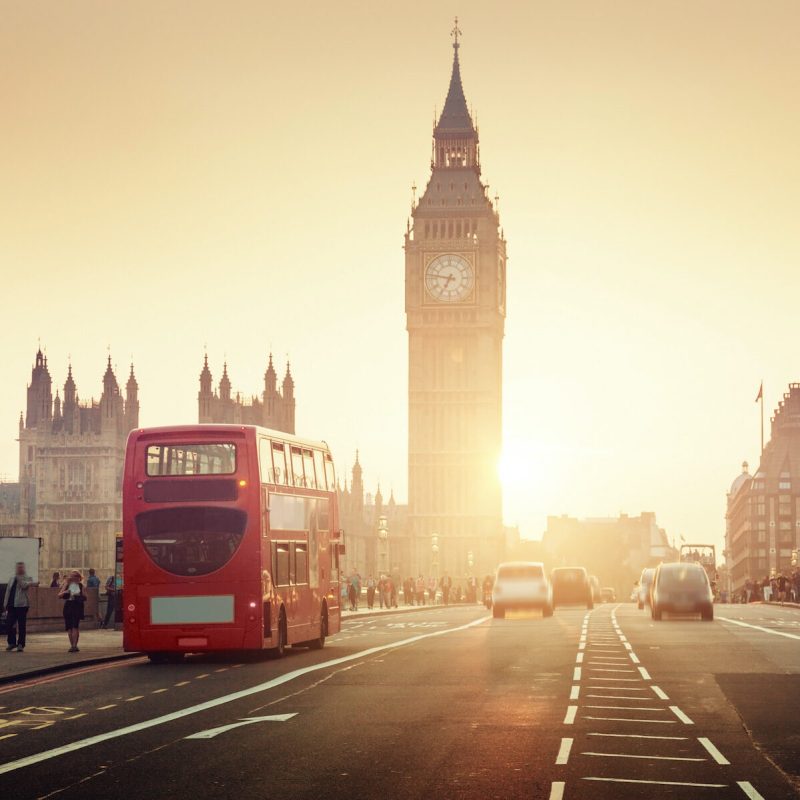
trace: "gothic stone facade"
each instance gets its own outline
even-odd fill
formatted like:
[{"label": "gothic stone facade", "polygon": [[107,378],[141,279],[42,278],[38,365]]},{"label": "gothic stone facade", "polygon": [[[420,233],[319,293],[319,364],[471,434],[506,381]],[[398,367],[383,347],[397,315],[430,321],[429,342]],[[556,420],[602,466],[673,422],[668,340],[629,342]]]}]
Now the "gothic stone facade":
[{"label": "gothic stone facade", "polygon": [[792,570],[793,552],[800,548],[800,383],[791,383],[771,420],[771,436],[765,447],[756,474],[751,476],[746,461],[740,475],[734,480],[727,497],[726,532],[726,557],[730,578],[730,590],[740,593],[747,580],[759,581],[769,575],[782,573],[789,574]]},{"label": "gothic stone facade", "polygon": [[198,394],[198,422],[204,423],[257,425],[291,434],[295,434],[295,406],[294,383],[288,362],[280,391],[277,386],[277,376],[271,354],[264,378],[264,390],[260,396],[244,397],[239,393],[233,394],[226,363],[216,392],[213,388],[213,380],[206,355],[200,377],[200,390]]},{"label": "gothic stone facade", "polygon": [[[340,523],[344,533],[346,552],[342,559],[342,574],[348,576],[357,571],[364,579],[371,574],[376,577],[382,572],[386,572],[398,579],[412,575],[410,539],[408,533],[408,509],[406,505],[396,503],[393,492],[385,503],[379,485],[374,495],[364,490],[363,472],[357,452],[349,487],[346,480],[343,487],[338,490]],[[379,519],[385,517],[388,534],[385,544],[378,537]]]},{"label": "gothic stone facade", "polygon": [[502,434],[502,347],[506,309],[506,245],[495,204],[490,199],[481,178],[478,133],[467,107],[461,80],[457,35],[451,78],[443,110],[433,133],[432,171],[426,189],[412,213],[405,239],[406,312],[409,346],[409,521],[414,550],[414,571],[428,574],[432,568],[432,536],[439,536],[439,569],[461,576],[471,560],[476,575],[492,572],[504,553],[501,488],[498,473]]},{"label": "gothic stone facade", "polygon": [[113,572],[115,557],[115,536],[121,532],[121,486],[126,439],[130,430],[138,426],[139,409],[138,388],[132,365],[123,398],[109,358],[103,381],[103,389],[99,402],[80,400],[70,365],[61,400],[58,390],[54,399],[46,355],[38,350],[27,392],[27,410],[19,425],[19,477],[18,492],[19,534],[41,537],[43,544],[40,557],[40,571],[96,568],[101,575]]}]

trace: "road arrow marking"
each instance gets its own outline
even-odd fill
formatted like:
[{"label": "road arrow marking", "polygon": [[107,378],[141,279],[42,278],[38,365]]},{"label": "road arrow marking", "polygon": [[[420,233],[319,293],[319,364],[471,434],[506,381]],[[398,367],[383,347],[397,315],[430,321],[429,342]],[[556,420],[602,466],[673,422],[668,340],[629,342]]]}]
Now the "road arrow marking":
[{"label": "road arrow marking", "polygon": [[295,713],[284,714],[265,716],[245,718],[233,723],[199,732],[184,738],[187,739],[210,739],[228,731],[239,727],[261,722],[284,722],[292,718],[298,714]]}]

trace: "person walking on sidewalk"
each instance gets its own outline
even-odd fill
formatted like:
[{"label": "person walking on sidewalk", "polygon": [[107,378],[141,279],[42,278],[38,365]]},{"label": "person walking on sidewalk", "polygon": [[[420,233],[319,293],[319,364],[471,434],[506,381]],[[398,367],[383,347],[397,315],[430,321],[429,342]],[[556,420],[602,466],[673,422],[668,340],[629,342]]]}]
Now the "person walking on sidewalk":
[{"label": "person walking on sidewalk", "polygon": [[371,573],[367,579],[367,600],[368,610],[372,610],[374,605],[374,601],[376,588],[376,583],[374,578]]},{"label": "person walking on sidewalk", "polygon": [[29,606],[28,591],[30,587],[40,585],[27,574],[24,562],[17,562],[14,575],[9,579],[6,589],[3,606],[7,613],[7,625],[8,629],[7,640],[7,651],[23,652],[26,644],[26,625]]},{"label": "person walking on sidewalk", "polygon": [[70,645],[69,652],[78,652],[79,630],[80,621],[84,618],[84,605],[86,598],[82,575],[76,570],[72,570],[67,579],[62,585],[59,598],[65,600],[63,614],[65,622],[65,629],[68,634]]},{"label": "person walking on sidewalk", "polygon": [[443,601],[445,606],[449,605],[450,594],[452,587],[452,579],[446,572],[442,577],[440,581],[440,588],[442,589]]},{"label": "person walking on sidewalk", "polygon": [[105,616],[100,628],[107,628],[115,611],[116,601],[116,580],[115,575],[111,574],[107,579],[105,585],[107,601]]}]

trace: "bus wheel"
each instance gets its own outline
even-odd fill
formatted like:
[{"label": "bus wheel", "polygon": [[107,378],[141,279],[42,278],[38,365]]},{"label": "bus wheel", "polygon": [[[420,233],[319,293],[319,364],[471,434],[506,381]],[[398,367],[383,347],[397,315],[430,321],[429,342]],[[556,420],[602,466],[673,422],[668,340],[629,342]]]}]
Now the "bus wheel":
[{"label": "bus wheel", "polygon": [[269,651],[271,657],[277,659],[282,658],[285,654],[287,644],[286,621],[284,610],[281,610],[279,618],[277,637],[277,645]]},{"label": "bus wheel", "polygon": [[324,648],[328,630],[327,611],[324,607],[323,609],[320,622],[320,634],[318,638],[311,640],[308,644],[310,649],[318,650]]},{"label": "bus wheel", "polygon": [[151,663],[156,664],[160,664],[167,663],[167,653],[161,652],[148,652],[147,656]]}]

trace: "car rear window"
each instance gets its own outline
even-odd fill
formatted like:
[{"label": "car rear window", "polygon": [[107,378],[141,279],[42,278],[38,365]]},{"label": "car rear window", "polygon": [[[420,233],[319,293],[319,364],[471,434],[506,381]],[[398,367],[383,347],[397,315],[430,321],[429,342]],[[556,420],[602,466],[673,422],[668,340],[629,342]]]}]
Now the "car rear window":
[{"label": "car rear window", "polygon": [[498,570],[498,579],[508,580],[533,579],[541,579],[544,575],[542,566],[536,565],[507,565],[501,566]]},{"label": "car rear window", "polygon": [[659,576],[659,585],[664,586],[668,586],[687,585],[697,587],[704,585],[707,579],[703,570],[699,567],[682,564],[676,564],[662,567]]}]

